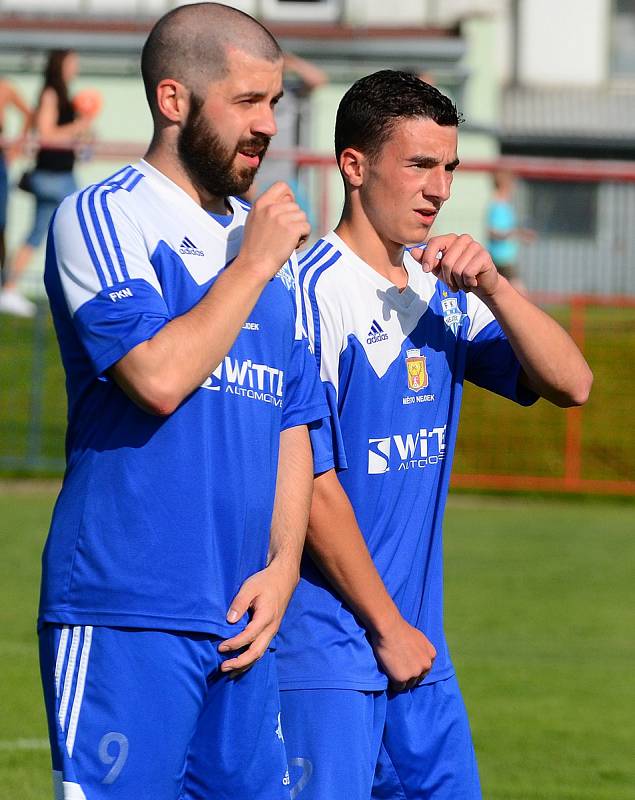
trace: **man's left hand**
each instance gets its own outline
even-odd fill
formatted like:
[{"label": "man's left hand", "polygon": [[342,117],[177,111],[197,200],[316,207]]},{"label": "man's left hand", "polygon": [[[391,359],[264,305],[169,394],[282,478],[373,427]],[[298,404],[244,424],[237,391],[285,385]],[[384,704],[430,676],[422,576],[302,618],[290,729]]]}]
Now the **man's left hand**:
[{"label": "man's left hand", "polygon": [[432,237],[428,242],[425,249],[415,247],[410,254],[423,265],[423,272],[431,272],[453,291],[472,292],[482,299],[493,294],[498,286],[499,275],[488,251],[468,234],[459,235],[450,234]]}]

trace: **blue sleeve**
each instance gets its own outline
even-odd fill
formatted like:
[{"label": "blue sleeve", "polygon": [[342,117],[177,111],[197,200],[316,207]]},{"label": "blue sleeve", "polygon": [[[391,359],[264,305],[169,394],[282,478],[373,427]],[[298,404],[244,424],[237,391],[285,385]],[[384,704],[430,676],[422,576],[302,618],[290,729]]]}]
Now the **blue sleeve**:
[{"label": "blue sleeve", "polygon": [[108,187],[91,187],[66,199],[60,207],[52,226],[51,268],[56,269],[74,326],[97,375],[101,374],[137,345],[155,335],[170,319],[158,278],[150,261],[143,235],[135,222],[110,194]]},{"label": "blue sleeve", "polygon": [[314,457],[314,473],[318,474],[333,468],[340,470],[347,469],[348,465],[340,426],[335,389],[332,384],[327,382],[323,384],[330,415],[309,426],[310,435]]},{"label": "blue sleeve", "polygon": [[329,416],[329,411],[315,361],[309,350],[308,341],[305,337],[294,340],[287,376],[285,378],[285,389],[282,413],[281,430],[300,425],[312,423]]},{"label": "blue sleeve", "polygon": [[[93,365],[96,375],[100,375],[122,358],[137,345],[153,337],[169,320],[168,312],[162,297],[145,281],[138,279],[120,283],[112,289],[100,293],[93,299],[79,308],[74,317],[74,325],[80,339]],[[113,295],[120,295],[122,299],[112,299]]]},{"label": "blue sleeve", "polygon": [[506,336],[496,321],[492,321],[477,334],[473,340],[468,341],[465,377],[471,382],[524,406],[529,406],[536,402],[539,396],[519,383],[521,367]]}]

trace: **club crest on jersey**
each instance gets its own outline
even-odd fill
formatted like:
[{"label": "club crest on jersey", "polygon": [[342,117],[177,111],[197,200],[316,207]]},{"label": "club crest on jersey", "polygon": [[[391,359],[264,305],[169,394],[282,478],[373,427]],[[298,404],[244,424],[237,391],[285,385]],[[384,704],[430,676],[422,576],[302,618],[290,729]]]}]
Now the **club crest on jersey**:
[{"label": "club crest on jersey", "polygon": [[456,336],[457,336],[462,321],[466,315],[461,311],[458,305],[458,301],[456,297],[448,297],[446,292],[444,292],[444,297],[441,301],[444,323],[449,330]]},{"label": "club crest on jersey", "polygon": [[422,356],[419,349],[410,349],[406,351],[406,361],[408,385],[409,389],[416,392],[427,387],[429,382],[426,364],[426,357]]}]

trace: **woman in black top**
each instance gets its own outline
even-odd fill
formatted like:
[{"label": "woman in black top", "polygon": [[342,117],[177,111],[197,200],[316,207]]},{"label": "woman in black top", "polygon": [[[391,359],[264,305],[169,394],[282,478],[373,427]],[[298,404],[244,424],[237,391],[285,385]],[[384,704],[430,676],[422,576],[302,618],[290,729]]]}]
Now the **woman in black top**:
[{"label": "woman in black top", "polygon": [[24,243],[15,254],[7,279],[0,295],[0,310],[24,316],[33,316],[36,307],[16,290],[17,281],[30,261],[34,251],[44,239],[54,210],[65,196],[75,191],[76,185],[73,173],[75,158],[74,144],[76,140],[89,130],[93,117],[89,115],[78,115],[69,96],[69,84],[78,72],[78,58],[76,53],[70,50],[53,50],[49,54],[44,74],[44,82],[34,115],[34,128],[38,138],[48,146],[41,147],[37,154],[35,168],[31,174],[30,188],[35,198],[35,213],[32,228]]}]

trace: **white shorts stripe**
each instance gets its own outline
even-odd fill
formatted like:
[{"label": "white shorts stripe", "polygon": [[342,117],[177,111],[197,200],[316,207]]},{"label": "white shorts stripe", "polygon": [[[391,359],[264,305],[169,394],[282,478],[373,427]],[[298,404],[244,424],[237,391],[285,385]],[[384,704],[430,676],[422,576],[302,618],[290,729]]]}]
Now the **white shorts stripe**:
[{"label": "white shorts stripe", "polygon": [[61,731],[65,731],[65,721],[68,708],[75,669],[81,633],[81,627],[76,625],[73,629],[71,644],[64,682],[64,686],[58,715]]},{"label": "white shorts stripe", "polygon": [[66,742],[67,751],[70,758],[72,757],[73,751],[84,692],[93,632],[92,626],[86,626],[84,629],[84,637],[80,659],[75,693],[71,711]]},{"label": "white shorts stripe", "polygon": [[61,684],[61,675],[68,645],[69,631],[69,626],[65,625],[62,630],[58,647],[55,670],[55,689],[56,699],[59,699]]},{"label": "white shorts stripe", "polygon": [[63,781],[63,800],[88,800],[79,783]]},{"label": "white shorts stripe", "polygon": [[53,780],[54,800],[87,800],[86,796],[79,784],[73,782],[63,781],[63,772],[53,770]]}]

